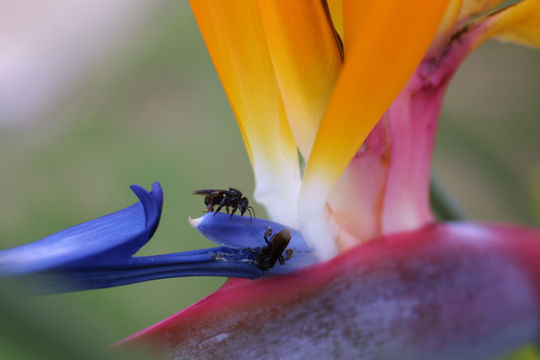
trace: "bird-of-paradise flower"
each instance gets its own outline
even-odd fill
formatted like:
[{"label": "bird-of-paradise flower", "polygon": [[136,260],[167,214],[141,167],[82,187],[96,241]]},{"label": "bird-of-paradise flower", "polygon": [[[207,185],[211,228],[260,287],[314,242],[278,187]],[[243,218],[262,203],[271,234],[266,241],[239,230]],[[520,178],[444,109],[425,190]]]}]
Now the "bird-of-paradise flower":
[{"label": "bird-of-paradise flower", "polygon": [[[500,0],[400,1],[350,1],[192,0],[192,8],[211,56],[237,118],[255,174],[257,200],[265,206],[272,221],[234,217],[206,215],[191,222],[204,235],[222,245],[218,248],[141,258],[131,256],[152,236],[161,215],[161,189],[157,183],[151,192],[133,187],[141,202],[119,212],[67,230],[33,244],[0,253],[0,271],[9,275],[49,274],[72,280],[70,289],[104,287],[162,277],[209,274],[250,278],[270,274],[257,266],[257,250],[265,227],[293,229],[291,246],[298,250],[286,264],[274,267],[270,273],[283,275],[254,280],[231,280],[213,294],[181,312],[119,343],[125,346],[144,345],[164,358],[243,358],[488,359],[537,340],[540,330],[540,234],[536,230],[499,225],[435,222],[429,204],[430,163],[438,115],[446,86],[455,70],[468,53],[490,37],[535,46],[540,46],[540,0],[528,0],[497,10]],[[89,247],[71,247],[73,238],[97,239]]]},{"label": "bird-of-paradise flower", "polygon": [[[123,344],[149,344],[165,358],[260,358],[473,359],[492,358],[534,340],[538,335],[538,275],[539,233],[533,230],[471,223],[436,224],[429,205],[429,175],[437,122],[446,86],[463,58],[486,39],[493,37],[534,46],[540,45],[540,1],[524,1],[498,11],[493,9],[502,1],[411,1],[239,2],[192,0],[191,5],[210,54],[238,120],[255,173],[257,200],[265,205],[271,218],[299,230],[319,258],[327,261],[285,276],[255,281],[234,281],[191,307],[125,340]],[[297,152],[306,164],[302,178]]]}]

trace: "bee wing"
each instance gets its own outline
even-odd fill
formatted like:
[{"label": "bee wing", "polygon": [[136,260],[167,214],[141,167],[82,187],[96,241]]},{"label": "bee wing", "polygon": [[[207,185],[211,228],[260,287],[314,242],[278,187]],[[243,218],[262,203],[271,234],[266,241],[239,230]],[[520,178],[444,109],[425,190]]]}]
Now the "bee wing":
[{"label": "bee wing", "polygon": [[209,195],[209,194],[222,192],[222,190],[212,189],[205,189],[201,190],[197,190],[193,191],[193,194],[196,195]]},{"label": "bee wing", "polygon": [[280,243],[285,245],[284,248],[285,249],[288,245],[291,239],[291,231],[288,229],[286,228],[282,230],[275,235],[277,241],[279,238]]}]

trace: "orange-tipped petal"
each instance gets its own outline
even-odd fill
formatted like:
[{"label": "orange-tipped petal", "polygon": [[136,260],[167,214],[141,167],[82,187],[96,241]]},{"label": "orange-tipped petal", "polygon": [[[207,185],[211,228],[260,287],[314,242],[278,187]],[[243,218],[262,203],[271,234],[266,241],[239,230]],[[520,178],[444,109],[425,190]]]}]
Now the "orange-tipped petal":
[{"label": "orange-tipped petal", "polygon": [[304,158],[308,158],[321,119],[334,86],[341,63],[341,57],[336,36],[327,13],[321,1],[287,1],[259,0],[258,3],[267,44],[283,100],[288,121],[297,144]]},{"label": "orange-tipped petal", "polygon": [[527,46],[540,47],[540,0],[524,0],[517,4],[509,7],[495,14],[486,20],[489,28],[483,38],[492,37],[505,41],[512,42]]},{"label": "orange-tipped petal", "polygon": [[203,37],[236,116],[240,128],[254,169],[256,182],[256,198],[265,205],[273,219],[291,226],[295,226],[296,212],[296,201],[300,183],[297,154],[297,148],[286,120],[278,85],[262,27],[257,3],[251,0],[192,0],[191,5]]},{"label": "orange-tipped petal", "polygon": [[373,1],[367,0],[352,1],[342,0],[343,28],[343,42],[347,44],[346,49],[347,55],[351,49],[356,34],[362,31],[365,31],[367,23],[366,17],[370,17],[372,13]]},{"label": "orange-tipped petal", "polygon": [[300,224],[303,232],[320,257],[324,259],[335,255],[336,247],[332,244],[332,237],[329,229],[323,225],[325,217],[325,200],[329,191],[377,122],[407,82],[429,47],[449,2],[428,0],[402,1],[383,0],[373,1],[344,1],[345,38],[348,47],[344,65],[320,126],[306,170],[300,201]]}]

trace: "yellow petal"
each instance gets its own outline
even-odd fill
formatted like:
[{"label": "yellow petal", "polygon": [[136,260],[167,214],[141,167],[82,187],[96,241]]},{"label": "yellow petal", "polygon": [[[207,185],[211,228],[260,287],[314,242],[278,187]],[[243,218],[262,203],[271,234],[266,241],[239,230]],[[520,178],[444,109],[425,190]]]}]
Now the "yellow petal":
[{"label": "yellow petal", "polygon": [[463,5],[459,17],[462,22],[470,18],[484,13],[495,8],[506,0],[463,0]]},{"label": "yellow petal", "polygon": [[451,37],[455,32],[458,21],[458,19],[464,0],[450,0],[448,7],[442,19],[439,27],[430,48],[430,54],[436,55],[440,54],[442,49],[447,45]]},{"label": "yellow petal", "polygon": [[524,0],[517,4],[509,7],[501,11],[486,19],[488,28],[483,38],[493,37],[503,41],[507,41],[529,46],[540,47],[540,0]]},{"label": "yellow petal", "polygon": [[322,259],[335,255],[326,251],[336,251],[330,231],[325,232],[318,224],[325,221],[324,210],[326,196],[366,137],[406,83],[426,52],[436,32],[449,1],[417,0],[404,1],[398,0],[344,0],[344,23],[347,48],[345,62],[321,123],[306,170],[300,201],[300,225],[308,240]]},{"label": "yellow petal", "polygon": [[266,43],[256,1],[248,0],[191,0],[191,6],[208,49],[237,119],[255,172],[256,186],[255,197],[267,207],[271,218],[293,227],[296,222],[296,204],[300,181],[298,165],[297,148],[287,123],[275,74]]},{"label": "yellow petal", "polygon": [[290,1],[258,0],[259,9],[268,47],[280,89],[288,121],[297,144],[304,158],[308,158],[318,127],[334,85],[341,63],[341,57],[338,46],[336,35],[321,1]]},{"label": "yellow petal", "polygon": [[341,38],[342,40],[344,35],[343,24],[343,4],[342,0],[328,0],[326,1],[328,8],[329,12],[335,29]]}]

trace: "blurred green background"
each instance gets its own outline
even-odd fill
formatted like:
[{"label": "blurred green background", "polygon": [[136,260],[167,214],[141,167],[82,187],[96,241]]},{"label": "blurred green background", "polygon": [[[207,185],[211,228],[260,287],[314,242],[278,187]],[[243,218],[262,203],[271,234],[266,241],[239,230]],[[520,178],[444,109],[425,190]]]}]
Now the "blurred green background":
[{"label": "blurred green background", "polygon": [[[67,227],[125,207],[137,200],[127,186],[137,184],[149,187],[153,181],[160,181],[164,189],[165,199],[161,224],[154,238],[142,249],[141,254],[165,253],[211,246],[209,242],[192,229],[186,220],[188,216],[198,216],[202,209],[201,199],[191,195],[192,189],[235,186],[250,194],[254,185],[248,159],[234,118],[187,3],[162,1],[152,9],[126,39],[38,119],[18,126],[0,124],[0,188],[2,203],[0,210],[0,249],[36,240]],[[434,163],[435,172],[471,219],[522,223],[537,226],[540,222],[540,102],[540,52],[515,46],[489,43],[473,54],[460,69],[449,89],[440,125]],[[37,340],[47,336],[78,341],[88,354],[167,317],[216,289],[224,280],[214,278],[179,278],[144,283],[109,289],[18,299],[13,285],[2,285],[0,319],[0,359],[44,358],[74,358],[65,353],[57,353],[52,339],[48,348]],[[256,207],[257,214],[263,215],[263,209]],[[522,358],[535,358],[526,353]]]}]

